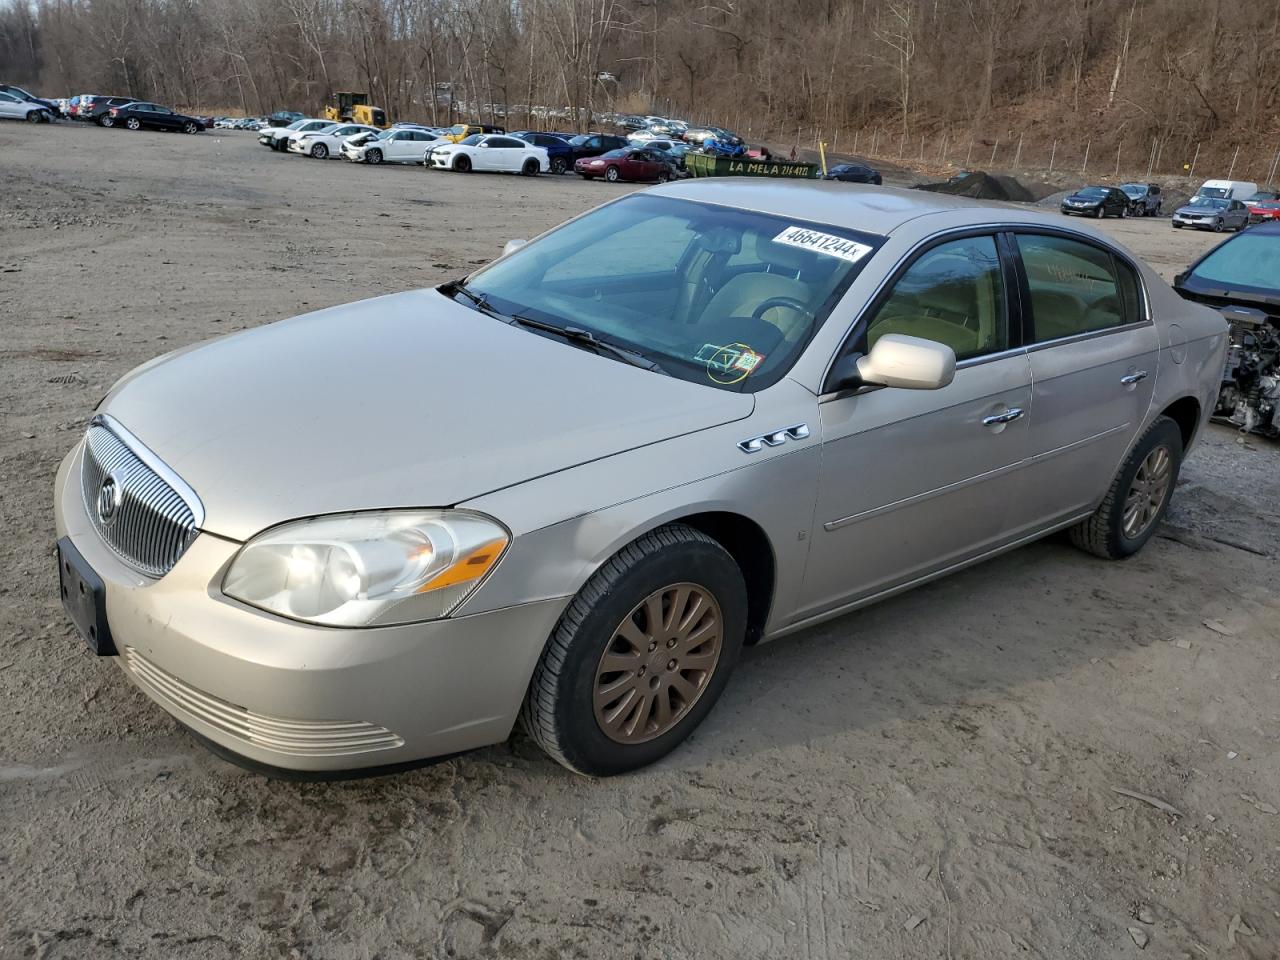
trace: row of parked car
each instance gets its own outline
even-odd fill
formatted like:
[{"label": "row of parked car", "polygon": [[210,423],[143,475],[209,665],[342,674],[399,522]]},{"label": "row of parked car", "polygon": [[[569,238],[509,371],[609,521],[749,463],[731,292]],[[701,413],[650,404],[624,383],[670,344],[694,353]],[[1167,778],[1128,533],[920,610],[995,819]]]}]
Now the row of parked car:
[{"label": "row of parked car", "polygon": [[[1273,189],[1261,190],[1252,182],[1221,180],[1207,180],[1187,203],[1177,208],[1170,221],[1175,229],[1186,227],[1219,231],[1242,229],[1250,224],[1280,220],[1280,192]],[[1159,184],[1127,183],[1117,187],[1100,185],[1087,186],[1064,198],[1060,207],[1062,214],[1095,217],[1159,216],[1162,212],[1163,198]]]},{"label": "row of parked car", "polygon": [[599,178],[612,181],[666,181],[682,176],[685,144],[672,141],[635,144],[623,137],[601,133],[578,134],[527,130],[511,132],[491,124],[461,123],[444,128],[402,122],[385,129],[354,123],[337,123],[319,118],[306,118],[281,127],[268,127],[258,130],[259,143],[274,150],[322,159],[339,158],[367,164],[406,163],[459,172],[488,171],[519,173],[524,175],[577,173],[587,179]]}]

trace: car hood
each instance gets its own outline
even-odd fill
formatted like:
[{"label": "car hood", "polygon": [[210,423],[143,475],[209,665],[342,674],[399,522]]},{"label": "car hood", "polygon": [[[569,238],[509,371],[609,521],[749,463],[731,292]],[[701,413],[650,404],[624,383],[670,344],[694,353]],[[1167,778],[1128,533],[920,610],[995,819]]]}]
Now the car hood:
[{"label": "car hood", "polygon": [[193,346],[148,363],[119,381],[101,406],[186,481],[198,493],[207,514],[203,529],[239,541],[287,519],[362,509],[453,505],[489,492],[603,457],[750,416],[754,398],[650,372],[483,315],[433,290],[419,290],[331,308]]},{"label": "car hood", "polygon": [[1184,205],[1177,208],[1175,213],[1179,214],[1204,215],[1213,215],[1226,212],[1225,210],[1208,207],[1204,207]]}]

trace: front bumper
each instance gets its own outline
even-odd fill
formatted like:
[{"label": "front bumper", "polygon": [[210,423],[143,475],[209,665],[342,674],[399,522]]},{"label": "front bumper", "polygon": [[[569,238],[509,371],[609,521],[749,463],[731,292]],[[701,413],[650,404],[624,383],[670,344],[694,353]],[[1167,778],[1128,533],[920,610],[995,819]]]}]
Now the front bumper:
[{"label": "front bumper", "polygon": [[105,583],[106,615],[120,655],[116,662],[142,691],[187,727],[234,755],[271,767],[310,772],[344,771],[398,764],[455,753],[505,740],[514,725],[530,676],[567,599],[544,600],[446,620],[382,628],[344,629],[318,627],[266,614],[223,597],[217,587],[240,544],[202,532],[168,574],[156,581],[135,573],[118,560],[90,525],[79,490],[81,449],[79,445],[61,464],[55,484],[55,519],[58,537],[68,537]]}]

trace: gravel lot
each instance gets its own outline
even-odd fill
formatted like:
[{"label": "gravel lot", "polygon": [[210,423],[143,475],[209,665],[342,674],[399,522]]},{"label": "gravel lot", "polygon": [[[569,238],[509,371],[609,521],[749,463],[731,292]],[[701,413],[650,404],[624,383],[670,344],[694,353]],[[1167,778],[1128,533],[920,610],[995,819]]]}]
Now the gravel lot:
[{"label": "gravel lot", "polygon": [[[687,745],[655,768],[603,783],[575,777],[547,760],[524,738],[399,776],[319,785],[269,781],[216,759],[74,636],[56,601],[50,488],[56,466],[108,384],[135,364],[176,347],[307,310],[456,277],[497,254],[506,238],[529,236],[618,192],[608,184],[351,166],[268,153],[248,134],[195,136],[8,124],[0,128],[0,564],[0,710],[0,957],[317,958],[499,957],[514,958],[1113,958],[1142,957],[1280,957],[1280,564],[1280,450],[1215,426],[1187,464],[1167,528],[1137,559],[1106,565],[1052,539],[792,638],[749,651],[720,705]],[[1216,238],[1171,230],[1166,220],[1103,223],[1169,277]],[[1174,817],[1112,789],[1151,794],[1182,812]]]}]

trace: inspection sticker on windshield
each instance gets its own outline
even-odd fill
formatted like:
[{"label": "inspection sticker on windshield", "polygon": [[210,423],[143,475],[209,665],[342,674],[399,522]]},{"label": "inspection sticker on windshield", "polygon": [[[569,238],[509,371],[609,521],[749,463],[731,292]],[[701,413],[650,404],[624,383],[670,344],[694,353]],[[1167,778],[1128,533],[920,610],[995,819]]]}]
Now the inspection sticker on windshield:
[{"label": "inspection sticker on windshield", "polygon": [[872,247],[841,237],[812,230],[798,226],[790,226],[773,238],[773,242],[787,245],[839,258],[851,262],[857,262],[872,251]]}]

